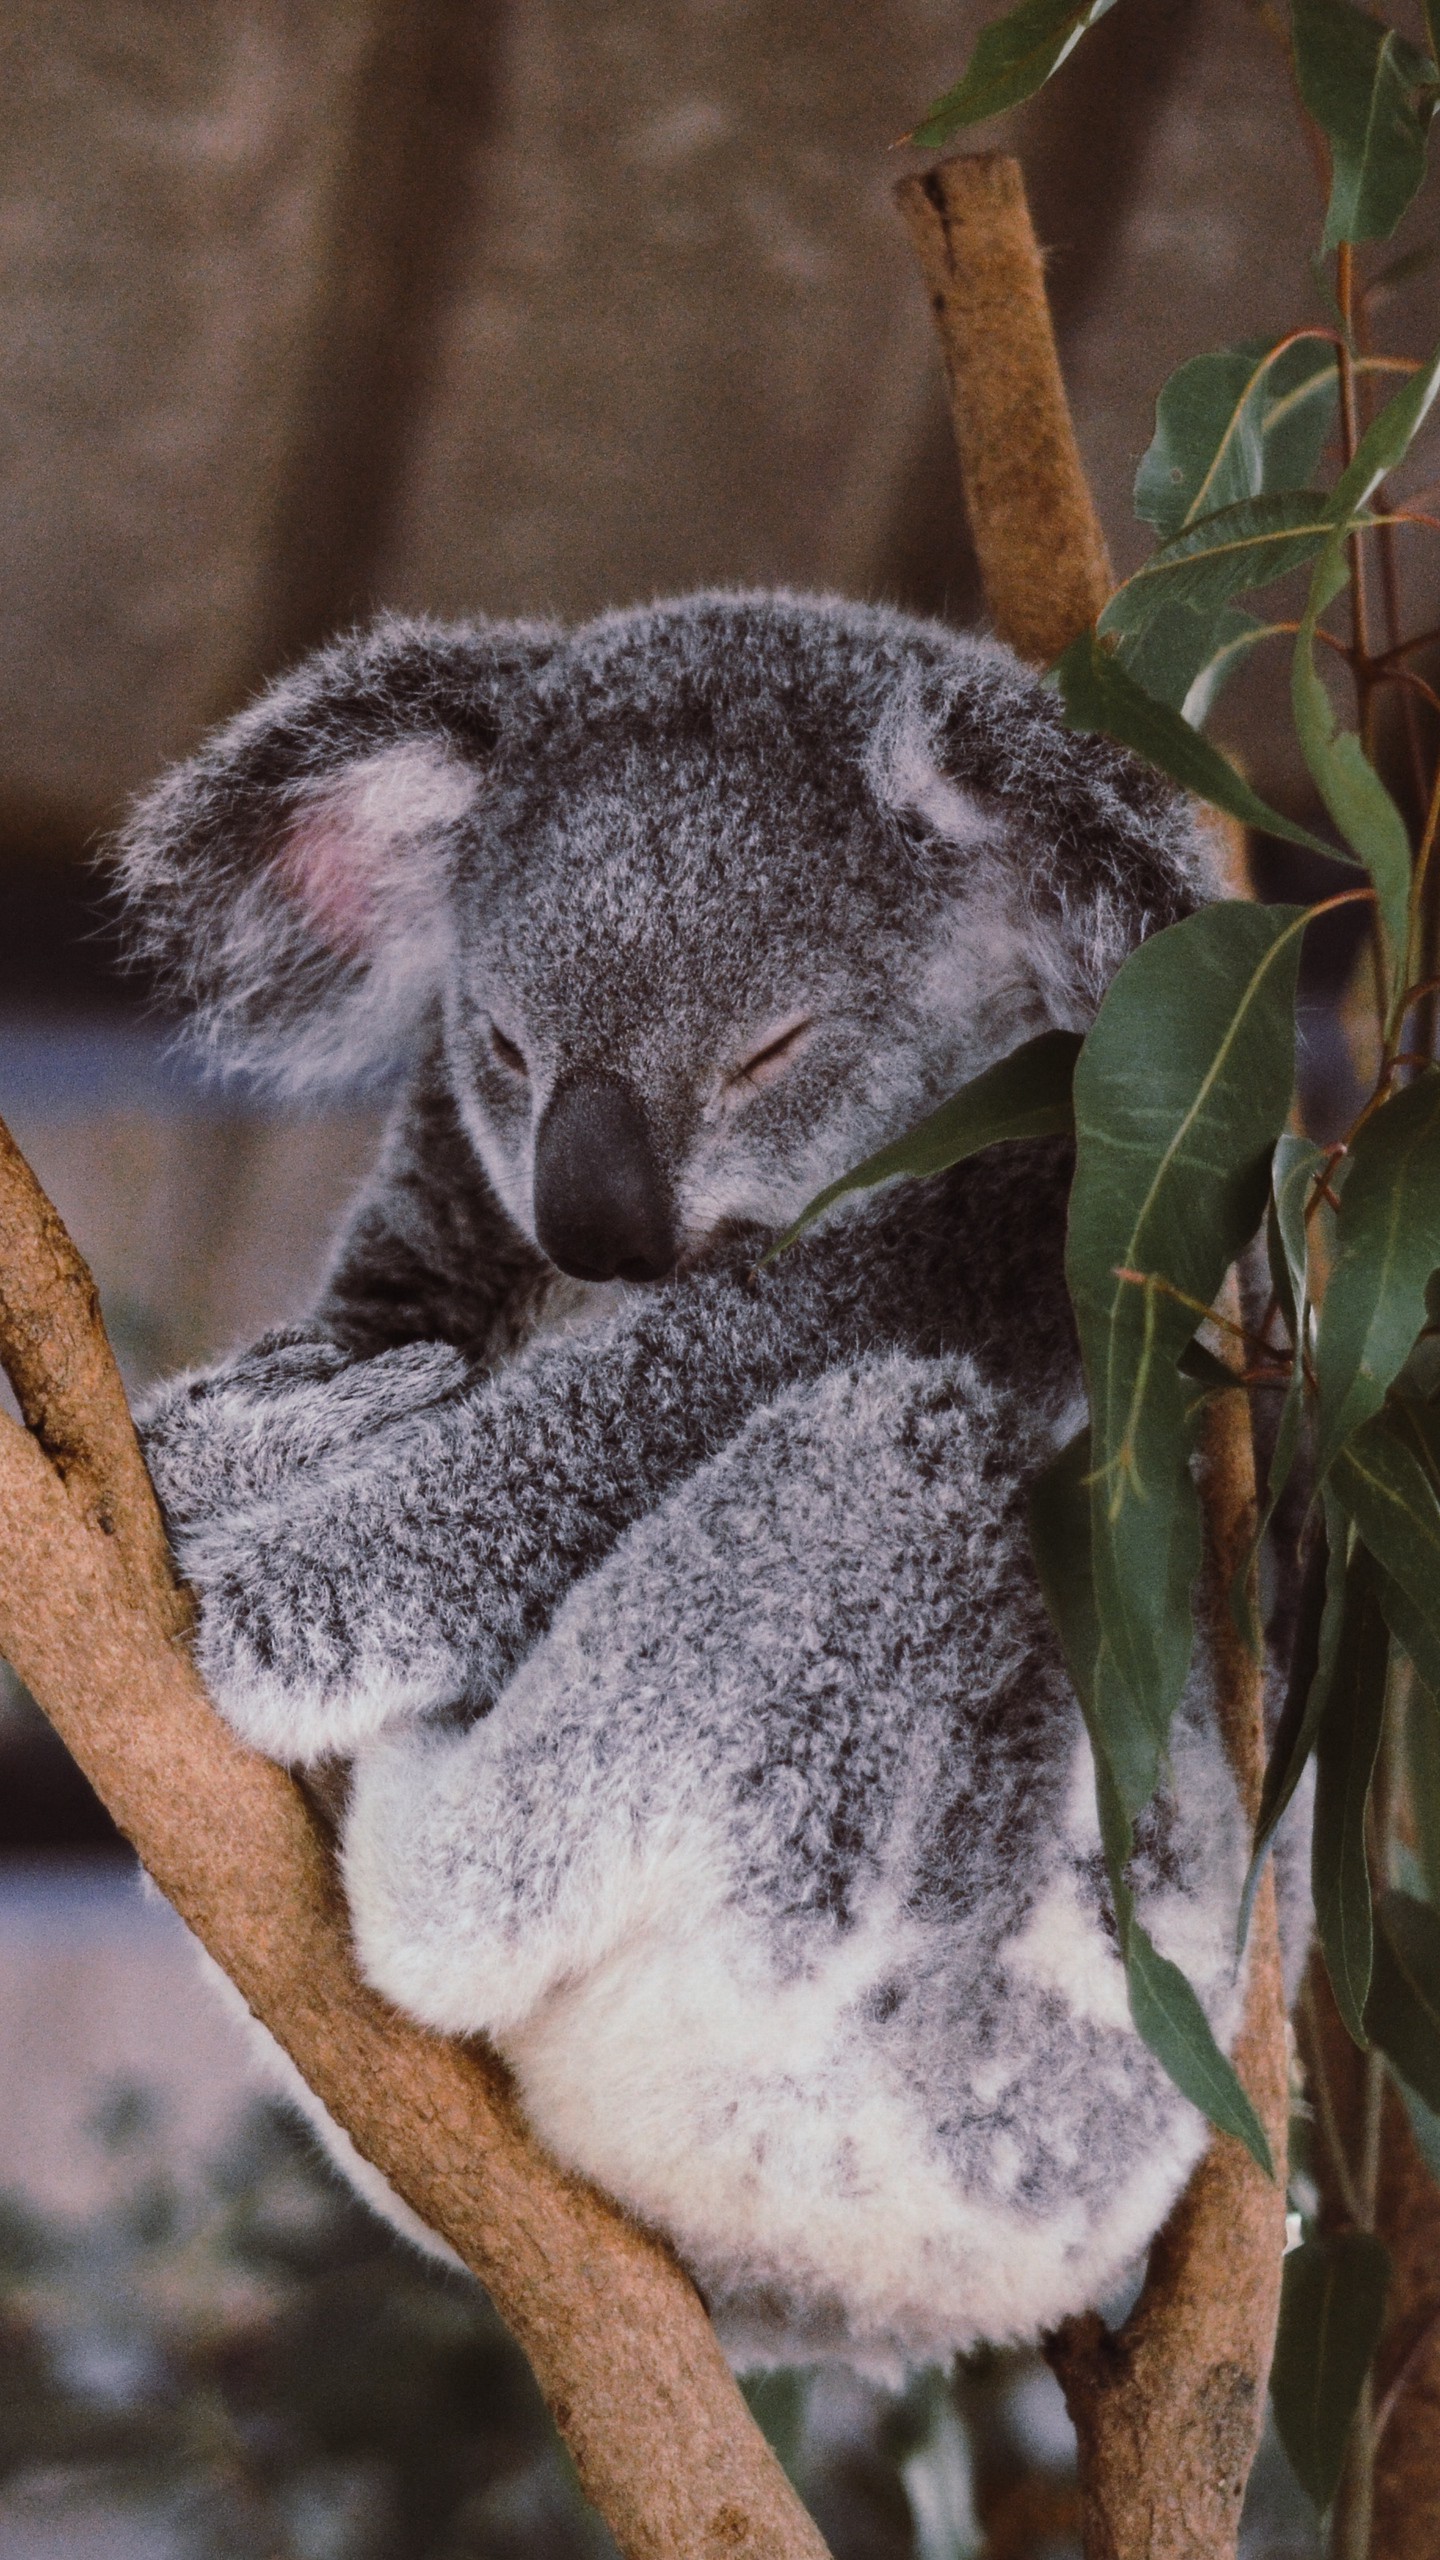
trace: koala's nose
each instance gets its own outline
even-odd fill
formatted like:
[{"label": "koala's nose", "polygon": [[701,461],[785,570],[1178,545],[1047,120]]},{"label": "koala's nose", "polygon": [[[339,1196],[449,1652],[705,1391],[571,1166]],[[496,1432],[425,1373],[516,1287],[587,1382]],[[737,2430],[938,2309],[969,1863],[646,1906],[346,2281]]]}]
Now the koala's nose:
[{"label": "koala's nose", "polygon": [[642,1106],[624,1083],[609,1078],[582,1077],[558,1086],[542,1118],[536,1142],[534,1196],[536,1235],[543,1250],[566,1274],[588,1280],[658,1281],[672,1269],[677,1255],[668,1192]]}]

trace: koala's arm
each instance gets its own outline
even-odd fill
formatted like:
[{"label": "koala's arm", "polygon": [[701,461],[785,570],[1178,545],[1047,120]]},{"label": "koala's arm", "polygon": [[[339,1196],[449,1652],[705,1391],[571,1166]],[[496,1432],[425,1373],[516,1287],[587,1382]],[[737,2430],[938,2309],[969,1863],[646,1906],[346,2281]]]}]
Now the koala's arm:
[{"label": "koala's arm", "polygon": [[249,1510],[222,1509],[174,1531],[180,1565],[202,1595],[198,1658],[217,1703],[247,1740],[276,1757],[295,1762],[349,1751],[395,1718],[455,1705],[483,1711],[548,1623],[565,1591],[610,1551],[626,1529],[788,1383],[826,1366],[835,1348],[822,1294],[800,1270],[752,1288],[742,1255],[729,1268],[636,1295],[598,1334],[543,1339],[499,1375],[473,1377],[402,1430],[380,1432],[347,1469],[324,1469]]},{"label": "koala's arm", "polygon": [[341,1237],[317,1307],[306,1325],[274,1333],[225,1361],[169,1380],[141,1407],[141,1440],[172,1536],[282,1494],[301,1480],[358,1461],[379,1433],[412,1423],[450,1400],[525,1338],[546,1284],[546,1265],[507,1217],[480,1173],[440,1074],[427,1068],[399,1108],[375,1172]]}]

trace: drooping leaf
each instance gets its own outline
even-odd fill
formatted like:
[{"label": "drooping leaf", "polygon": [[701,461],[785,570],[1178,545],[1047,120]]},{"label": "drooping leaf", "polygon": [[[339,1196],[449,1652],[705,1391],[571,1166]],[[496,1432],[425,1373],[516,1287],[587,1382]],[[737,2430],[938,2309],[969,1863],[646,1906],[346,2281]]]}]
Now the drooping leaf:
[{"label": "drooping leaf", "polygon": [[1408,941],[1411,864],[1408,832],[1400,812],[1353,731],[1342,731],[1314,659],[1320,615],[1349,577],[1345,542],[1380,483],[1405,455],[1440,386],[1439,353],[1395,394],[1366,431],[1333,496],[1334,529],[1316,560],[1292,665],[1292,708],[1303,752],[1324,804],[1345,839],[1366,866],[1374,883],[1393,974],[1404,969]]},{"label": "drooping leaf", "polygon": [[1286,1691],[1265,1771],[1250,1866],[1242,1898],[1240,1928],[1242,1942],[1248,1931],[1254,1900],[1267,1855],[1312,1754],[1330,1680],[1339,1633],[1345,1577],[1345,1549],[1343,1538],[1333,1547],[1323,1524],[1307,1554]]},{"label": "drooping leaf", "polygon": [[1348,1439],[1333,1461],[1329,1479],[1368,1548],[1385,1572],[1380,1598],[1392,1630],[1422,1679],[1434,1687],[1432,1672],[1440,1656],[1440,1500],[1420,1455],[1405,1435],[1403,1416],[1389,1403]]},{"label": "drooping leaf", "polygon": [[1355,1137],[1335,1225],[1335,1256],[1316,1337],[1315,1364],[1319,1404],[1317,1467],[1322,1476],[1342,1442],[1378,1408],[1409,1355],[1424,1322],[1426,1287],[1440,1264],[1440,1070],[1430,1069],[1371,1116]]},{"label": "drooping leaf", "polygon": [[1379,1572],[1365,1548],[1357,1545],[1346,1572],[1338,1639],[1323,1696],[1317,1736],[1317,1779],[1312,1851],[1312,1888],[1320,1942],[1341,2017],[1357,2045],[1365,2043],[1364,2015],[1372,1964],[1371,1892],[1366,1843],[1366,1816],[1384,1717],[1390,1638],[1379,1600]]},{"label": "drooping leaf", "polygon": [[1406,1718],[1406,1760],[1409,1800],[1414,1825],[1417,1860],[1426,1898],[1440,1911],[1440,1704],[1418,1681],[1408,1698]]},{"label": "drooping leaf", "polygon": [[1431,103],[1425,92],[1435,79],[1435,66],[1414,46],[1350,0],[1293,0],[1293,31],[1296,72],[1304,104],[1331,140],[1332,188],[1322,247],[1328,251],[1339,243],[1389,238],[1424,179]]},{"label": "drooping leaf", "polygon": [[1019,5],[983,29],[962,79],[931,106],[907,139],[921,149],[938,149],[960,129],[987,119],[1028,99],[1059,69],[1085,33],[1115,4],[1115,0],[1021,0]]},{"label": "drooping leaf", "polygon": [[1431,1695],[1440,1697],[1440,1631],[1429,1614],[1417,1605],[1393,1576],[1387,1573],[1381,1585],[1381,1604],[1396,1642],[1409,1660],[1421,1684]]},{"label": "drooping leaf", "polygon": [[1133,1801],[1144,1774],[1128,1767],[1120,1780],[1109,1758],[1108,1737],[1096,1715],[1097,1673],[1103,1681],[1103,1653],[1092,1573],[1089,1429],[1078,1433],[1037,1480],[1030,1501],[1030,1529],[1037,1574],[1085,1718],[1096,1766],[1097,1806],[1135,2029],[1181,2090],[1218,2127],[1238,2136],[1269,2175],[1274,2171],[1265,2131],[1232,2066],[1219,2047],[1193,1988],[1172,1961],[1159,1953],[1136,1915],[1127,1869],[1133,1843],[1133,1823],[1125,1799]]},{"label": "drooping leaf", "polygon": [[1302,490],[1284,490],[1242,500],[1194,520],[1156,550],[1107,602],[1096,627],[1100,638],[1114,641],[1125,668],[1156,698],[1178,707],[1184,702],[1197,675],[1222,644],[1230,600],[1239,593],[1265,585],[1310,562],[1329,536],[1328,498]]},{"label": "drooping leaf", "polygon": [[1301,1342],[1302,1312],[1308,1299],[1309,1236],[1305,1213],[1314,1179],[1324,1160],[1325,1150],[1297,1133],[1287,1130],[1277,1139],[1272,1172],[1272,1206],[1267,1222],[1267,1243],[1271,1281],[1291,1339],[1298,1349]]},{"label": "drooping leaf", "polygon": [[1186,789],[1259,831],[1280,837],[1332,858],[1336,849],[1269,806],[1244,780],[1235,767],[1172,707],[1150,695],[1091,630],[1081,633],[1064,652],[1055,669],[1068,726],[1080,732],[1100,732],[1133,749]]},{"label": "drooping leaf", "polygon": [[1038,1035],[981,1073],[898,1140],[880,1150],[821,1191],[771,1249],[768,1260],[789,1246],[818,1217],[844,1195],[905,1177],[920,1178],[941,1172],[994,1144],[1068,1132],[1073,1126],[1071,1091],[1075,1063],[1081,1047],[1081,1035],[1057,1030]]},{"label": "drooping leaf", "polygon": [[1093,1439],[1092,1531],[1096,1598],[1103,1640],[1095,1712],[1113,1763],[1151,1781],[1126,1810],[1132,1817],[1153,1787],[1153,1771],[1189,1666],[1192,1634],[1189,1594],[1199,1560],[1198,1504],[1188,1465],[1187,1394],[1176,1363],[1229,1266],[1264,1214],[1272,1150],[1287,1116],[1293,1081],[1293,999],[1305,910],[1234,903],[1213,906],[1143,943],[1113,980],[1075,1071],[1076,1166],[1066,1256],[1089,1388]]},{"label": "drooping leaf", "polygon": [[1167,381],[1157,400],[1155,435],[1140,465],[1135,485],[1135,511],[1166,543],[1197,517],[1267,492],[1304,488],[1318,464],[1334,418],[1337,394],[1336,351],[1326,338],[1309,334],[1274,350],[1256,341],[1190,359]]},{"label": "drooping leaf", "polygon": [[[1263,623],[1242,608],[1227,607],[1209,634],[1209,651],[1201,660],[1177,706],[1188,725],[1197,730],[1203,729],[1223,690],[1251,650],[1264,639],[1275,636],[1282,626]],[[1155,690],[1147,681],[1146,690]]]},{"label": "drooping leaf", "polygon": [[1214,2126],[1239,2138],[1266,2175],[1274,2176],[1273,2159],[1264,2129],[1233,2067],[1216,2042],[1198,1997],[1181,1969],[1157,1950],[1140,1922],[1132,1924],[1127,1974],[1132,2015],[1137,2031],[1177,2086]]},{"label": "drooping leaf", "polygon": [[1270,2386],[1277,2431],[1302,2486],[1322,2513],[1332,2504],[1343,2466],[1348,2436],[1366,2375],[1383,2327],[1390,2268],[1384,2245],[1369,2234],[1343,2233],[1306,2241],[1285,2256],[1280,2317]]},{"label": "drooping leaf", "polygon": [[1440,2111],[1440,1913],[1414,1896],[1393,1890],[1382,1895],[1377,1905],[1373,1976],[1366,2011],[1366,2029],[1400,2076],[1434,2110]]}]

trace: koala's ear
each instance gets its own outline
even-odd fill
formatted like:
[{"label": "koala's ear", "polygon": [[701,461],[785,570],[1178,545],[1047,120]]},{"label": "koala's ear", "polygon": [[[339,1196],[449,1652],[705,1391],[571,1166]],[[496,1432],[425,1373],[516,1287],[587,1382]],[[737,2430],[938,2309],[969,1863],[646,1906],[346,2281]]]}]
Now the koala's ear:
[{"label": "koala's ear", "polygon": [[508,703],[554,649],[559,634],[540,625],[446,626],[392,618],[326,648],[274,684],[137,804],[113,850],[132,951],[155,968],[163,992],[182,1001],[215,1057],[294,1093],[346,1082],[397,1054],[435,999],[449,931],[448,891],[456,825],[477,802]]},{"label": "koala's ear", "polygon": [[1214,863],[1190,806],[1162,777],[1110,741],[1066,728],[1057,696],[1008,651],[992,643],[956,641],[940,660],[904,682],[888,721],[886,798],[902,812],[908,807],[992,897],[998,892],[1015,921],[1018,955],[1054,1022],[1086,1028],[1117,969],[1142,938],[1186,915],[1215,891]]}]

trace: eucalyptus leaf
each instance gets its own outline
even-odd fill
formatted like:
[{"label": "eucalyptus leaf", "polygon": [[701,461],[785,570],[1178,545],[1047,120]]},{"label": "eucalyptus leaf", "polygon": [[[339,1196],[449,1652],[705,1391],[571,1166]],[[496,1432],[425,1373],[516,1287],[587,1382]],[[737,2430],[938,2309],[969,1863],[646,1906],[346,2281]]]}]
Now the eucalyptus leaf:
[{"label": "eucalyptus leaf", "polygon": [[1356,2044],[1365,2045],[1364,2009],[1370,1985],[1373,1938],[1365,1821],[1384,1718],[1390,1637],[1379,1599],[1379,1571],[1364,1547],[1356,1545],[1345,1576],[1341,1621],[1318,1720],[1316,1801],[1312,1842],[1312,1889],[1320,1944],[1341,2016]]},{"label": "eucalyptus leaf", "polygon": [[1198,516],[1265,493],[1304,487],[1318,464],[1336,412],[1337,374],[1334,346],[1316,332],[1273,348],[1254,341],[1188,360],[1166,383],[1157,400],[1155,434],[1138,469],[1134,512],[1168,542]]},{"label": "eucalyptus leaf", "polygon": [[1389,238],[1423,181],[1432,101],[1424,94],[1435,79],[1435,67],[1419,49],[1350,0],[1293,0],[1292,19],[1296,72],[1304,104],[1331,140],[1332,187],[1322,245],[1327,252],[1339,243]]},{"label": "eucalyptus leaf", "polygon": [[959,130],[991,117],[1028,99],[1058,70],[1084,35],[1115,4],[1115,0],[1020,0],[1020,5],[983,29],[962,79],[931,106],[907,139],[921,149],[938,149]]},{"label": "eucalyptus leaf", "polygon": [[1327,1534],[1323,1521],[1307,1553],[1285,1695],[1265,1769],[1250,1866],[1241,1902],[1240,1941],[1248,1934],[1255,1896],[1268,1852],[1313,1752],[1338,1640],[1345,1579],[1344,1538],[1332,1545]]},{"label": "eucalyptus leaf", "polygon": [[1270,2386],[1277,2431],[1301,2485],[1322,2513],[1331,2505],[1343,2467],[1349,2432],[1384,2321],[1391,2263],[1383,2244],[1369,2234],[1347,2232],[1309,2240],[1287,2254],[1283,2265],[1280,2316]]},{"label": "eucalyptus leaf", "polygon": [[1113,640],[1127,669],[1158,699],[1177,705],[1183,703],[1199,671],[1234,635],[1226,609],[1234,595],[1268,584],[1311,561],[1329,536],[1328,498],[1303,490],[1283,490],[1240,501],[1194,520],[1158,549],[1108,601],[1096,626],[1099,638]]},{"label": "eucalyptus leaf", "polygon": [[1333,1461],[1329,1480],[1387,1578],[1380,1597],[1392,1630],[1424,1681],[1432,1685],[1431,1667],[1440,1651],[1440,1500],[1422,1459],[1406,1436],[1401,1415],[1391,1402],[1346,1441]]},{"label": "eucalyptus leaf", "polygon": [[1427,1899],[1440,1910],[1440,1704],[1417,1678],[1406,1703],[1405,1740],[1409,1799],[1414,1826],[1417,1860]]},{"label": "eucalyptus leaf", "polygon": [[1179,1967],[1159,1952],[1138,1920],[1132,1924],[1127,1972],[1132,2016],[1138,2033],[1181,2091],[1219,2129],[1237,2136],[1267,2176],[1274,2176],[1273,2159],[1264,2129],[1233,2067],[1216,2042],[1197,1994]]},{"label": "eucalyptus leaf", "polygon": [[1081,633],[1062,655],[1055,668],[1068,727],[1080,732],[1102,732],[1134,750],[1186,789],[1249,826],[1333,858],[1337,849],[1269,806],[1245,781],[1236,768],[1170,705],[1150,695],[1092,629]]},{"label": "eucalyptus leaf", "polygon": [[1366,431],[1333,496],[1333,531],[1316,560],[1292,665],[1292,707],[1302,750],[1330,816],[1371,873],[1395,979],[1404,971],[1407,953],[1411,875],[1410,843],[1404,819],[1354,732],[1342,731],[1314,659],[1319,617],[1348,578],[1345,544],[1361,513],[1389,471],[1402,460],[1440,388],[1439,353],[1396,393]]},{"label": "eucalyptus leaf", "polygon": [[1428,1069],[1412,1085],[1397,1093],[1362,1125],[1349,1150],[1348,1170],[1335,1223],[1335,1256],[1316,1335],[1315,1366],[1319,1407],[1317,1469],[1322,1477],[1343,1441],[1375,1412],[1407,1359],[1425,1320],[1427,1286],[1440,1264],[1440,1070]]},{"label": "eucalyptus leaf", "polygon": [[1417,1605],[1393,1576],[1387,1573],[1381,1585],[1381,1603],[1395,1640],[1410,1662],[1421,1685],[1432,1696],[1440,1697],[1440,1626],[1433,1615]]},{"label": "eucalyptus leaf", "polygon": [[994,1144],[1067,1133],[1073,1128],[1072,1081],[1082,1036],[1054,1029],[1031,1039],[978,1075],[901,1138],[881,1149],[823,1189],[771,1249],[766,1261],[787,1248],[817,1218],[843,1196],[901,1178],[924,1178],[945,1170]]},{"label": "eucalyptus leaf", "polygon": [[[1285,626],[1263,623],[1242,608],[1228,607],[1209,632],[1210,654],[1200,663],[1177,707],[1192,728],[1203,728],[1223,690],[1251,650],[1264,639],[1275,636]],[[1147,691],[1156,688],[1147,682]]]},{"label": "eucalyptus leaf", "polygon": [[1414,1896],[1391,1889],[1377,1903],[1373,1977],[1366,2012],[1366,2029],[1402,2079],[1434,2110],[1440,2110],[1440,1913]]},{"label": "eucalyptus leaf", "polygon": [[1137,1917],[1127,1871],[1134,1830],[1128,1808],[1145,1776],[1131,1767],[1118,1779],[1095,1707],[1104,1654],[1093,1588],[1089,1485],[1090,1432],[1084,1428],[1058,1455],[1035,1483],[1030,1502],[1031,1542],[1043,1596],[1058,1634],[1088,1729],[1096,1768],[1097,1807],[1135,2029],[1181,2090],[1217,2127],[1237,2135],[1268,2174],[1274,2174],[1269,2144],[1251,2102],[1215,2039],[1199,1999],[1176,1965],[1160,1954]]},{"label": "eucalyptus leaf", "polygon": [[1095,1588],[1102,1642],[1094,1713],[1117,1771],[1159,1753],[1189,1665],[1192,1636],[1189,1590],[1199,1563],[1198,1503],[1188,1464],[1187,1391],[1176,1364],[1234,1257],[1261,1221],[1268,1193],[1271,1154],[1288,1113],[1293,1082],[1295,989],[1304,909],[1219,903],[1144,942],[1113,980],[1074,1073],[1077,1167],[1071,1202],[1066,1264],[1089,1386],[1093,1441],[1092,1528]]}]

